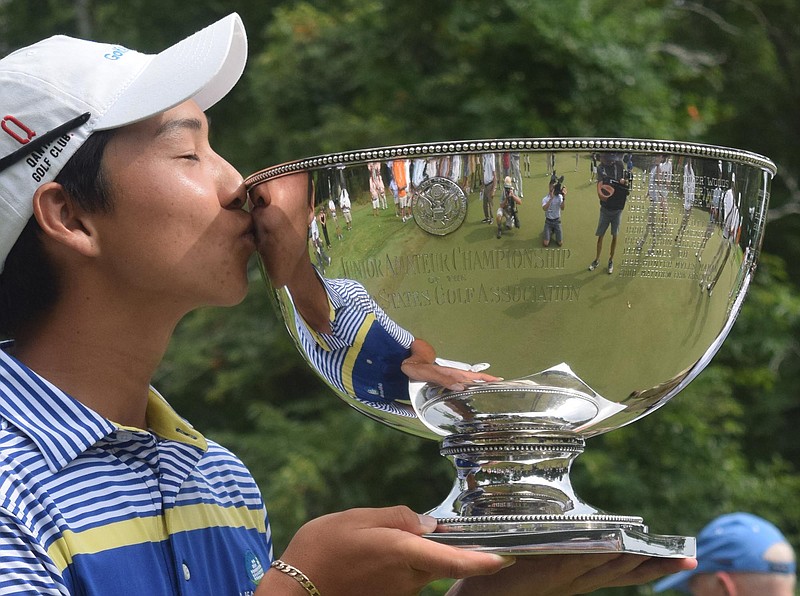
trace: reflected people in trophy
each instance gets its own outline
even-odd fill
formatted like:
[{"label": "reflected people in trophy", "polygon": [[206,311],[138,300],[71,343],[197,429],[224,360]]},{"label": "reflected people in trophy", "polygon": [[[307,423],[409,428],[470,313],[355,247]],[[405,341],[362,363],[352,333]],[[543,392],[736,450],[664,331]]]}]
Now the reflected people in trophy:
[{"label": "reflected people in trophy", "polygon": [[718,216],[720,220],[722,241],[719,245],[709,267],[705,269],[705,274],[700,282],[700,286],[711,295],[725,267],[734,245],[738,244],[742,220],[742,216],[734,191],[736,183],[735,175],[732,174],[731,185],[723,194],[720,202]]},{"label": "reflected people in trophy", "polygon": [[391,167],[394,181],[397,188],[397,197],[398,213],[404,223],[412,217],[411,213],[410,174],[410,160],[404,159],[397,159],[392,161]]},{"label": "reflected people in trophy", "polygon": [[450,162],[450,167],[448,177],[462,189],[466,193],[467,186],[468,164],[464,156],[457,154],[449,158],[442,158]]},{"label": "reflected people in trophy", "polygon": [[309,228],[309,237],[317,264],[320,270],[324,272],[325,267],[331,263],[331,258],[325,251],[320,237],[319,228],[320,228],[317,222],[317,219],[312,217]]},{"label": "reflected people in trophy", "polygon": [[661,235],[667,231],[668,217],[668,206],[667,201],[672,180],[672,163],[668,156],[660,155],[652,166],[649,173],[647,196],[649,200],[648,208],[647,223],[644,234],[637,243],[635,251],[640,252],[647,241],[650,237],[651,245],[647,252],[647,256],[654,256],[656,252],[656,246]]},{"label": "reflected people in trophy", "polygon": [[[409,381],[423,382],[457,391],[464,390],[467,384],[501,380],[470,366],[438,359],[432,345],[394,322],[369,294],[362,284],[352,279],[329,279],[323,276],[324,265],[331,262],[321,251],[314,212],[314,191],[310,176],[305,172],[275,179],[249,189],[260,257],[273,286],[285,290],[294,308],[294,334],[308,361],[338,391],[376,409],[410,417],[416,416],[409,402]],[[317,267],[311,262],[307,243],[310,227],[314,246]]]},{"label": "reflected people in trophy", "polygon": [[506,176],[504,180],[503,195],[498,209],[495,215],[496,231],[496,237],[500,239],[504,230],[511,230],[513,225],[514,228],[520,228],[520,223],[518,211],[518,206],[523,202],[514,187],[511,176]]},{"label": "reflected people in trophy", "polygon": [[510,175],[517,193],[520,198],[524,198],[524,195],[520,162],[521,157],[519,152],[505,152],[502,154],[503,174],[504,178]]},{"label": "reflected people in trophy", "polygon": [[379,214],[379,209],[387,209],[385,188],[381,174],[381,163],[377,161],[368,163],[369,179],[369,185],[373,211],[373,215],[377,217]]},{"label": "reflected people in trophy", "polygon": [[673,176],[673,168],[671,159],[666,155],[663,154],[658,157],[658,161],[652,167],[650,171],[648,187],[648,194],[651,201],[657,203],[661,217],[661,223],[665,224],[667,217],[667,201]]},{"label": "reflected people in trophy", "polygon": [[711,198],[709,206],[709,218],[699,246],[695,254],[698,262],[701,262],[703,253],[708,242],[712,235],[715,228],[720,225],[720,207],[723,194],[723,190],[719,183],[720,178],[714,178],[713,187],[711,191]]},{"label": "reflected people in trophy", "polygon": [[401,216],[399,196],[399,190],[394,175],[393,160],[388,160],[386,164],[388,170],[389,180],[389,188],[392,194],[395,211],[395,216],[399,218]]},{"label": "reflected people in trophy", "polygon": [[679,246],[691,218],[692,210],[695,205],[696,181],[696,177],[692,161],[691,159],[687,159],[684,165],[682,185],[683,191],[683,214],[680,226],[678,232],[675,237],[674,244]]},{"label": "reflected people in trophy", "polygon": [[545,214],[545,218],[542,243],[544,247],[550,246],[551,239],[554,239],[557,246],[561,247],[563,244],[563,235],[561,223],[561,215],[565,208],[565,201],[567,190],[563,184],[565,176],[557,177],[554,170],[549,185],[548,194],[543,197],[542,202],[542,208]]},{"label": "reflected people in trophy", "polygon": [[342,181],[339,196],[339,206],[341,209],[347,231],[352,229],[352,214],[351,212],[352,208],[348,189]]},{"label": "reflected people in trophy", "polygon": [[481,197],[482,201],[484,218],[481,222],[491,224],[494,222],[494,195],[496,188],[496,157],[494,153],[483,153],[481,160],[482,171],[481,186]]},{"label": "reflected people in trophy", "polygon": [[343,237],[338,219],[337,207],[332,197],[328,202],[327,207],[329,213],[332,220],[333,220],[336,236],[338,240],[342,240]]},{"label": "reflected people in trophy", "polygon": [[621,161],[613,156],[604,156],[598,167],[597,194],[600,202],[599,217],[596,232],[596,256],[589,266],[589,271],[592,271],[598,267],[602,252],[604,237],[610,226],[611,239],[607,270],[608,274],[612,274],[614,269],[613,261],[616,249],[621,217],[630,191],[629,178]]},{"label": "reflected people in trophy", "polygon": [[325,208],[323,206],[320,210],[317,216],[318,222],[323,234],[325,240],[325,244],[327,248],[331,248],[330,238],[327,227],[327,216],[325,212]]}]

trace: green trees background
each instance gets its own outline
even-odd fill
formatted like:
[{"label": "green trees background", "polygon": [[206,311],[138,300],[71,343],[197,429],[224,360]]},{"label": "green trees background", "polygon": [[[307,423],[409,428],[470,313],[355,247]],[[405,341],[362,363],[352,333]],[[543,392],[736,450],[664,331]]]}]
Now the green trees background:
[{"label": "green trees background", "polygon": [[[232,11],[241,13],[249,32],[251,58],[244,77],[232,95],[211,110],[216,148],[245,174],[275,163],[322,153],[381,145],[454,139],[553,136],[613,136],[678,139],[738,147],[768,155],[778,164],[764,251],[755,284],[729,340],[705,372],[665,408],[638,423],[591,440],[573,473],[578,492],[589,502],[612,512],[642,515],[655,533],[695,533],[714,515],[733,510],[751,510],[777,523],[800,549],[800,403],[800,187],[800,117],[800,5],[792,0],[637,0],[629,3],[604,0],[349,0],[283,1],[157,0],[95,1],[0,0],[0,55],[53,33],[79,34],[154,52]],[[270,509],[277,552],[305,520],[336,509],[404,503],[420,511],[435,506],[448,491],[452,472],[433,442],[408,436],[365,419],[332,396],[306,368],[287,337],[254,268],[252,290],[242,307],[199,311],[184,319],[154,383],[195,426],[240,454],[259,481]],[[648,593],[648,586],[615,592]]]}]

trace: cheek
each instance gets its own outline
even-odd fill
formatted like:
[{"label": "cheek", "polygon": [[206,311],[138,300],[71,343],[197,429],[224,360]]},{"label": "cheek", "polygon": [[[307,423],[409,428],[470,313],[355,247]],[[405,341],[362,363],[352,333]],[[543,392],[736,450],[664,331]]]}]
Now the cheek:
[{"label": "cheek", "polygon": [[133,189],[128,192],[121,193],[115,202],[115,214],[121,227],[129,231],[138,227],[138,233],[127,239],[137,244],[136,240],[147,240],[149,246],[156,251],[170,246],[174,250],[210,226],[220,208],[214,189],[185,177],[175,177],[175,172],[156,171],[145,171],[135,180],[127,181],[125,188]]},{"label": "cheek", "polygon": [[208,197],[203,201],[193,194],[182,194],[173,188],[144,185],[140,192],[120,196],[101,236],[102,246],[110,267],[124,268],[143,281],[157,282],[159,277],[198,275],[197,269],[207,268],[207,275],[223,267],[230,267],[227,261],[232,260],[224,246],[226,240],[230,240],[219,220],[219,205],[214,205]]}]

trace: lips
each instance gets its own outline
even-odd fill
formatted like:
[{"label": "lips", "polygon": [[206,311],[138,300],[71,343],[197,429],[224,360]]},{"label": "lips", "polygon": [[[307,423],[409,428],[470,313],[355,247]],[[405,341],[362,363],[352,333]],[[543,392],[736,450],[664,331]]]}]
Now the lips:
[{"label": "lips", "polygon": [[255,226],[251,219],[246,229],[239,235],[249,246],[250,251],[255,251],[257,244],[257,236]]},{"label": "lips", "polygon": [[253,235],[257,244],[260,245],[268,235],[263,225],[257,217],[253,217],[251,221],[250,231]]},{"label": "lips", "polygon": [[252,219],[252,230],[255,236],[257,246],[260,248],[285,236],[285,234],[281,234],[281,221],[276,221],[274,212],[267,213],[262,206],[252,210],[250,214]]}]

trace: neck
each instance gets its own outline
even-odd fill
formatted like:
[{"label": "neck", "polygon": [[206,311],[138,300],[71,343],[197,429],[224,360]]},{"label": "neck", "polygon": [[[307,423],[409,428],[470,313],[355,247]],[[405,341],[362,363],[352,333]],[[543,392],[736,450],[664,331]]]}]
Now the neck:
[{"label": "neck", "polygon": [[296,308],[307,324],[317,332],[327,333],[331,332],[328,297],[323,285],[309,261],[307,268],[303,265],[287,286],[290,292]]},{"label": "neck", "polygon": [[118,424],[146,429],[146,409],[151,379],[163,356],[178,318],[170,317],[160,320],[151,313],[133,312],[108,303],[72,305],[67,301],[63,301],[35,331],[17,338],[15,342],[14,355],[33,370],[86,406]]}]

